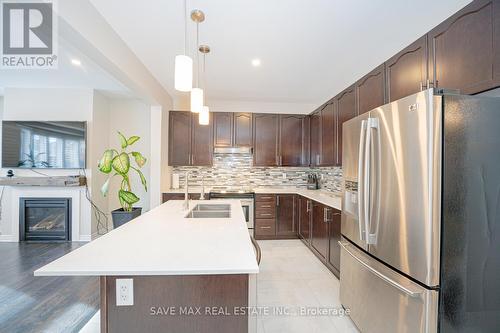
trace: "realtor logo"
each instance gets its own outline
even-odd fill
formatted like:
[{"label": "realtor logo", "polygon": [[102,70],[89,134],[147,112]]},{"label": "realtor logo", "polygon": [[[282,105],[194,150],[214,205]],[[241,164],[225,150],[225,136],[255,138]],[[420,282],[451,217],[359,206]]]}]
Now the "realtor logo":
[{"label": "realtor logo", "polygon": [[32,1],[1,1],[2,34],[2,59],[1,66],[3,69],[8,68],[57,68],[56,41],[56,15],[54,15],[54,1],[30,0]]}]

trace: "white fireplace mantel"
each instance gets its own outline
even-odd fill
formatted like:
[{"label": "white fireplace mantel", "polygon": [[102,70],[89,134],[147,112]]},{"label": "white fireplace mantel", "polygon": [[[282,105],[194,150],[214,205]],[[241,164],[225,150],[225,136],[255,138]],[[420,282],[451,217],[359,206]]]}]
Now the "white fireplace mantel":
[{"label": "white fireplace mantel", "polygon": [[19,242],[20,237],[19,230],[19,224],[20,212],[19,208],[20,198],[71,198],[71,241],[91,241],[91,228],[90,205],[87,200],[85,194],[85,187],[63,187],[19,186],[6,186],[4,193],[2,202],[1,227],[0,241]]}]

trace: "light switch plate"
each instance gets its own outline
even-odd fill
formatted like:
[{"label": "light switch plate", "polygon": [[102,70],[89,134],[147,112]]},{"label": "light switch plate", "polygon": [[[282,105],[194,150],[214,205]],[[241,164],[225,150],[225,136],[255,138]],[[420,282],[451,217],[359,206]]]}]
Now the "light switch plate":
[{"label": "light switch plate", "polygon": [[133,281],[133,279],[116,279],[116,306],[132,306],[134,302]]}]

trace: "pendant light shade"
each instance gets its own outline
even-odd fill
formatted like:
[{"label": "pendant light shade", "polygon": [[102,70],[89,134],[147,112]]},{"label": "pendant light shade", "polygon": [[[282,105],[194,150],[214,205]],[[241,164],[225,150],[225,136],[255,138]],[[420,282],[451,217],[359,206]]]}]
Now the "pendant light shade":
[{"label": "pendant light shade", "polygon": [[203,106],[202,110],[199,114],[199,124],[202,125],[209,125],[209,107],[207,106]]},{"label": "pendant light shade", "polygon": [[193,60],[189,56],[183,55],[177,55],[175,58],[175,89],[179,91],[185,92],[189,92],[192,88],[193,68]]},{"label": "pendant light shade", "polygon": [[204,103],[204,96],[203,89],[199,88],[193,88],[191,91],[191,111],[195,113],[199,113],[202,112]]}]

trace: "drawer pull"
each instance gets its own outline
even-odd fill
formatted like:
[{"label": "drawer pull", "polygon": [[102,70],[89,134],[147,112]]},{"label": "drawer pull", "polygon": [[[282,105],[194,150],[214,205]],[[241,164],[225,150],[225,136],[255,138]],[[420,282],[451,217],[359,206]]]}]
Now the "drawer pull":
[{"label": "drawer pull", "polygon": [[261,227],[259,228],[261,229],[271,229],[271,226],[263,226]]},{"label": "drawer pull", "polygon": [[270,216],[273,214],[267,213],[260,213],[260,215],[265,216]]},{"label": "drawer pull", "polygon": [[263,205],[260,207],[265,208],[271,208],[271,206],[269,205]]},{"label": "drawer pull", "polygon": [[260,198],[264,199],[272,199],[272,197],[268,196],[264,196]]}]

